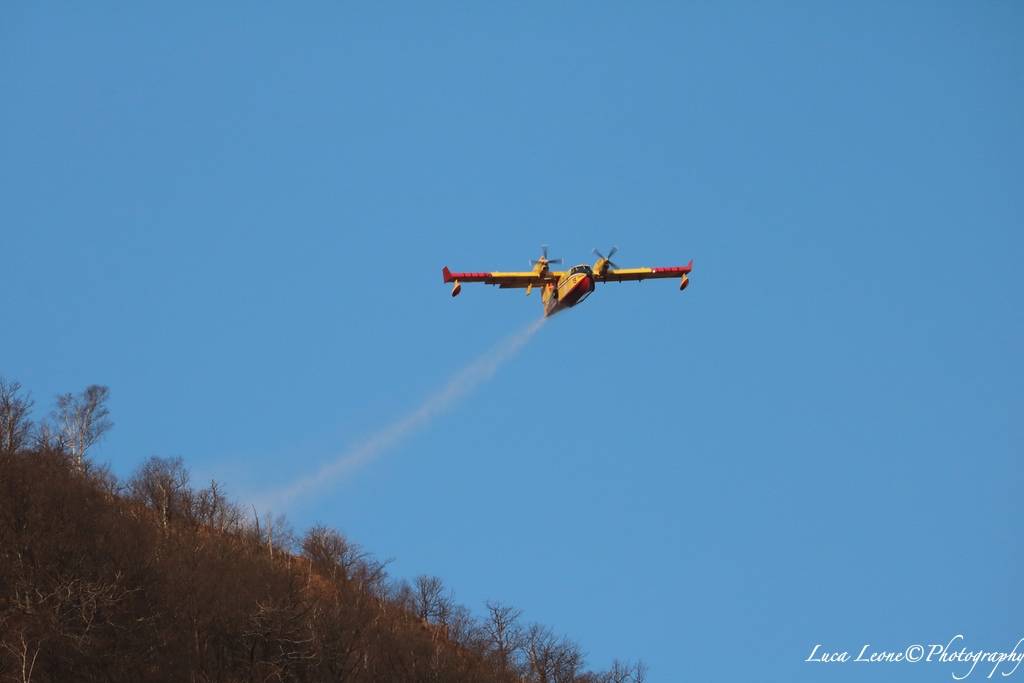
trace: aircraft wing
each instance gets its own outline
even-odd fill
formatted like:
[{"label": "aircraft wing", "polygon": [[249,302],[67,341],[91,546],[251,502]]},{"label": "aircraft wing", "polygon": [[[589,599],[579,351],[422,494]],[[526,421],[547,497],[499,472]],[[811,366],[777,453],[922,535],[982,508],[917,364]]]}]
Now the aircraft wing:
[{"label": "aircraft wing", "polygon": [[693,264],[692,259],[686,266],[615,269],[608,269],[602,274],[595,272],[594,279],[598,282],[610,282],[637,281],[648,279],[680,277],[691,272]]},{"label": "aircraft wing", "polygon": [[460,283],[475,282],[499,286],[501,288],[524,288],[532,285],[539,286],[545,282],[558,279],[564,273],[558,272],[548,272],[545,276],[534,271],[512,272],[452,272],[445,266],[442,272],[445,284],[457,281]]}]

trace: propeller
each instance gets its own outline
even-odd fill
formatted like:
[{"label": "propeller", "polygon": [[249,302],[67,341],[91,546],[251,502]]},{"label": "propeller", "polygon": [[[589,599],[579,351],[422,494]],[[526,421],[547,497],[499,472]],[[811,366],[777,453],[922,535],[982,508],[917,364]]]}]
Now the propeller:
[{"label": "propeller", "polygon": [[604,261],[607,265],[617,269],[619,266],[610,259],[617,251],[617,246],[611,247],[607,256],[604,256],[600,251],[595,248],[593,251],[596,256]]},{"label": "propeller", "polygon": [[548,259],[548,245],[542,245],[542,255],[539,259],[530,261],[531,265],[544,264],[559,264],[563,261],[561,258],[555,259]]}]

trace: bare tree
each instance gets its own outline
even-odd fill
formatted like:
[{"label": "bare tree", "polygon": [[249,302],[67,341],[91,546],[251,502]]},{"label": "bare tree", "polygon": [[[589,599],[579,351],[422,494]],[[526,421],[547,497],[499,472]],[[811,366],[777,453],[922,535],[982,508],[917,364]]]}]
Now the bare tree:
[{"label": "bare tree", "polygon": [[418,618],[438,624],[447,625],[452,614],[453,602],[450,596],[446,594],[442,580],[435,576],[428,576],[424,575],[417,577],[413,590],[413,600],[414,610]]},{"label": "bare tree", "polygon": [[19,450],[27,444],[28,437],[31,431],[32,424],[28,417],[34,403],[29,396],[21,394],[21,385],[17,382],[9,382],[0,376],[0,452],[14,452]]},{"label": "bare tree", "polygon": [[524,637],[524,648],[530,672],[539,683],[550,683],[554,681],[557,640],[553,633],[548,628],[538,624],[532,624],[528,629]]},{"label": "bare tree", "polygon": [[[522,640],[527,662],[530,672],[539,683],[565,683],[576,681],[583,665],[583,657],[578,645],[565,638],[557,638],[549,628],[534,623],[525,633]],[[625,683],[625,679],[609,678],[609,682]]]},{"label": "bare tree", "polygon": [[301,544],[302,552],[322,574],[328,576],[333,580],[349,578],[348,569],[350,565],[354,560],[353,546],[338,532],[321,525],[316,525],[308,530]]},{"label": "bare tree", "polygon": [[19,676],[12,679],[26,683],[30,683],[41,646],[37,641],[32,648],[26,639],[24,631],[20,631],[17,643],[11,643],[4,639],[0,645],[11,654],[13,655],[20,666]]},{"label": "bare tree", "polygon": [[522,611],[498,602],[486,601],[487,614],[483,627],[490,650],[497,658],[499,666],[503,672],[515,667],[515,656],[523,644],[522,630],[517,621]]},{"label": "bare tree", "polygon": [[192,497],[191,513],[196,523],[223,531],[236,529],[240,526],[242,517],[241,512],[237,506],[228,500],[218,482],[211,481],[210,486],[195,493]]},{"label": "bare tree", "polygon": [[80,394],[76,396],[70,393],[58,395],[55,415],[62,445],[68,448],[77,465],[82,466],[85,452],[101,438],[113,425],[109,418],[109,411],[105,405],[109,395],[109,388],[98,385],[90,385]]},{"label": "bare tree", "polygon": [[461,647],[479,649],[478,645],[485,640],[480,625],[469,609],[462,605],[454,604],[452,608],[446,624],[450,639]]},{"label": "bare tree", "polygon": [[273,515],[271,511],[267,511],[264,516],[264,524],[266,528],[268,552],[273,559],[275,550],[290,553],[296,547],[295,532],[284,514]]},{"label": "bare tree", "polygon": [[153,456],[143,464],[129,481],[128,488],[133,497],[159,512],[162,526],[166,528],[170,520],[183,514],[187,507],[187,500],[191,495],[188,472],[181,458],[162,458]]},{"label": "bare tree", "polygon": [[637,662],[633,664],[616,659],[609,670],[597,675],[596,679],[597,683],[644,683],[646,679],[647,667],[643,662]]}]

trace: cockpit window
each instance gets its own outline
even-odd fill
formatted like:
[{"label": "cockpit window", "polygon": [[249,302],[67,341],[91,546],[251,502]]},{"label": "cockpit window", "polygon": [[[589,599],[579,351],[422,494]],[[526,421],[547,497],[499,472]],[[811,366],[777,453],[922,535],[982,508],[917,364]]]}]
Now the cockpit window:
[{"label": "cockpit window", "polygon": [[591,268],[587,265],[578,265],[570,269],[570,274],[583,273],[591,273]]}]

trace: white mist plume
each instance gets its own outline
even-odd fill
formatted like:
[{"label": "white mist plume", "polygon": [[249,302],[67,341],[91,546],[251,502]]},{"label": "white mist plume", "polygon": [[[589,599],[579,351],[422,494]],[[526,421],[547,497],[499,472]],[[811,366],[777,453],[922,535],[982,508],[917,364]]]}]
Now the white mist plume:
[{"label": "white mist plume", "polygon": [[503,364],[509,360],[539,331],[545,319],[541,318],[484,353],[456,373],[442,388],[426,397],[420,405],[406,415],[373,434],[363,441],[351,447],[332,461],[324,465],[314,474],[303,477],[263,497],[263,506],[284,507],[294,499],[307,495],[371,462],[398,444],[416,430],[422,427],[493,376]]}]

